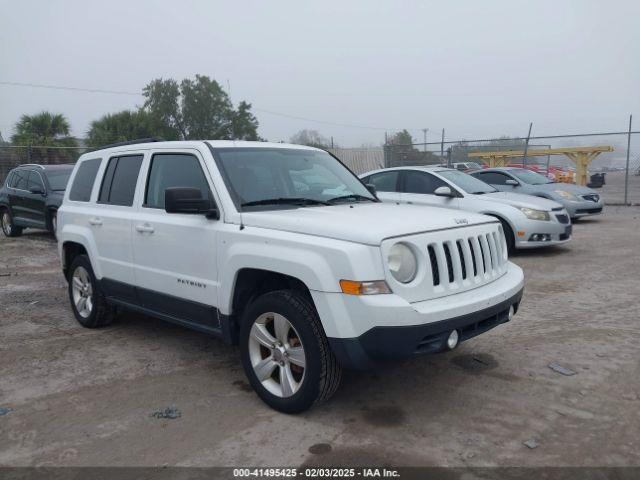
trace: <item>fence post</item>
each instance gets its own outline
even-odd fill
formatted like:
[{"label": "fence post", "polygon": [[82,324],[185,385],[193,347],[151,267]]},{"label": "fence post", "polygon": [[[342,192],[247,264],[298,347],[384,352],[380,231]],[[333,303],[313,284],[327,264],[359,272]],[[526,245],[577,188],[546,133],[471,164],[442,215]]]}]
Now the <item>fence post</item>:
[{"label": "fence post", "polygon": [[632,115],[630,115],[629,120],[628,140],[627,147],[626,159],[625,178],[624,200],[624,204],[628,206],[628,191],[629,171],[630,153],[631,143],[632,121]]},{"label": "fence post", "polygon": [[532,127],[532,122],[530,122],[530,124],[526,141],[524,149],[523,160],[523,168],[526,168],[526,162],[530,138]]},{"label": "fence post", "polygon": [[27,149],[27,162],[25,163],[31,164],[32,162],[32,147],[30,144]]}]

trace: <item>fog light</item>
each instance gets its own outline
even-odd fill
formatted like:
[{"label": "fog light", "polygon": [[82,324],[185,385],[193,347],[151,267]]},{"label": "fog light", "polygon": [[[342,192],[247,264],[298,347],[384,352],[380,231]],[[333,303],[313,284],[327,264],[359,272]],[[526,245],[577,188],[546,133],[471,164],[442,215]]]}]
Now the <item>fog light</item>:
[{"label": "fog light", "polygon": [[457,331],[458,330],[453,330],[450,334],[447,340],[447,346],[450,350],[454,349],[457,345],[459,340],[459,335]]},{"label": "fog light", "polygon": [[508,318],[510,321],[513,317],[515,313],[515,310],[513,305],[511,305],[508,312]]},{"label": "fog light", "polygon": [[542,242],[552,241],[551,240],[551,235],[549,234],[534,234],[530,236],[529,241]]}]

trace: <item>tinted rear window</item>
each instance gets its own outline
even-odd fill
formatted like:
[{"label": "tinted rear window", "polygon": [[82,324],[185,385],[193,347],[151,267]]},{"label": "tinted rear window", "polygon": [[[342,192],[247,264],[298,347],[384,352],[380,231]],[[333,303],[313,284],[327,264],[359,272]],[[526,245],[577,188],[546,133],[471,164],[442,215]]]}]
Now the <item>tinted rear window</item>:
[{"label": "tinted rear window", "polygon": [[143,159],[143,155],[136,155],[111,158],[107,167],[104,177],[99,197],[99,202],[113,205],[126,206],[132,206],[134,198],[137,181],[141,165]]},{"label": "tinted rear window", "polygon": [[70,192],[69,199],[75,201],[88,202],[90,199],[93,186],[97,173],[101,163],[101,159],[93,159],[89,160],[83,161],[79,167],[74,179]]}]

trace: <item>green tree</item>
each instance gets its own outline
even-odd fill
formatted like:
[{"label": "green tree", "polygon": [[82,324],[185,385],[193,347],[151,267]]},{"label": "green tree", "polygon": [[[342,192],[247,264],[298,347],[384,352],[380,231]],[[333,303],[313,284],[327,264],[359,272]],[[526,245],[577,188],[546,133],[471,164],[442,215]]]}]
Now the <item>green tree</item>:
[{"label": "green tree", "polygon": [[107,144],[157,136],[161,136],[154,129],[149,114],[141,110],[135,111],[126,110],[112,114],[107,114],[97,120],[92,121],[87,135],[86,142],[89,147],[96,148]]},{"label": "green tree", "polygon": [[23,115],[14,127],[15,132],[11,138],[11,142],[17,145],[38,146],[77,146],[76,139],[70,135],[70,125],[64,115],[44,111],[35,115]]},{"label": "green tree", "polygon": [[195,79],[185,79],[179,83],[172,79],[155,79],[142,90],[146,100],[142,109],[149,115],[151,127],[154,133],[168,140],[185,139],[229,139],[258,140],[258,121],[251,111],[251,104],[241,101],[236,111],[227,94],[216,81],[202,75],[196,75]]},{"label": "green tree", "polygon": [[411,147],[413,143],[413,139],[411,135],[408,130],[404,129],[403,130],[394,134],[388,138],[388,144],[395,145],[403,145]]},{"label": "green tree", "polygon": [[14,133],[11,138],[11,143],[25,147],[17,152],[23,161],[35,163],[63,163],[74,161],[81,154],[77,149],[59,147],[78,147],[77,141],[70,133],[70,125],[64,115],[44,111],[34,115],[23,115],[14,127]]},{"label": "green tree", "polygon": [[329,140],[325,137],[315,130],[310,130],[304,129],[299,131],[290,138],[290,143],[310,146],[324,149],[329,148],[330,144]]}]

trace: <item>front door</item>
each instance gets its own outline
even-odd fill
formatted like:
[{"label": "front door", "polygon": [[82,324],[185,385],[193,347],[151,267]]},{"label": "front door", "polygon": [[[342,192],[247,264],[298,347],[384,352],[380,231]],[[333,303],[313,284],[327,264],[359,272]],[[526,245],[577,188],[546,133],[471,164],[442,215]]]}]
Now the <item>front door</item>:
[{"label": "front door", "polygon": [[202,214],[169,214],[164,209],[164,194],[168,187],[191,187],[200,189],[204,197],[213,198],[203,159],[197,151],[158,153],[153,154],[147,163],[145,178],[147,179],[141,204],[133,224],[134,270],[139,299],[144,306],[175,320],[210,329],[219,327],[216,307],[218,290],[216,251],[216,239],[219,221],[209,219]]},{"label": "front door", "polygon": [[[27,189],[22,200],[25,214],[25,216],[33,226],[41,228],[46,228],[45,206],[46,192],[44,183],[41,174],[34,170],[30,170],[28,180]],[[32,193],[34,192],[42,192],[40,193]]]},{"label": "front door", "polygon": [[427,205],[446,208],[459,209],[459,199],[454,197],[444,197],[435,195],[435,190],[440,187],[449,187],[453,192],[454,188],[443,180],[428,172],[411,170],[404,170],[402,177],[402,202],[410,204],[423,205]]}]

